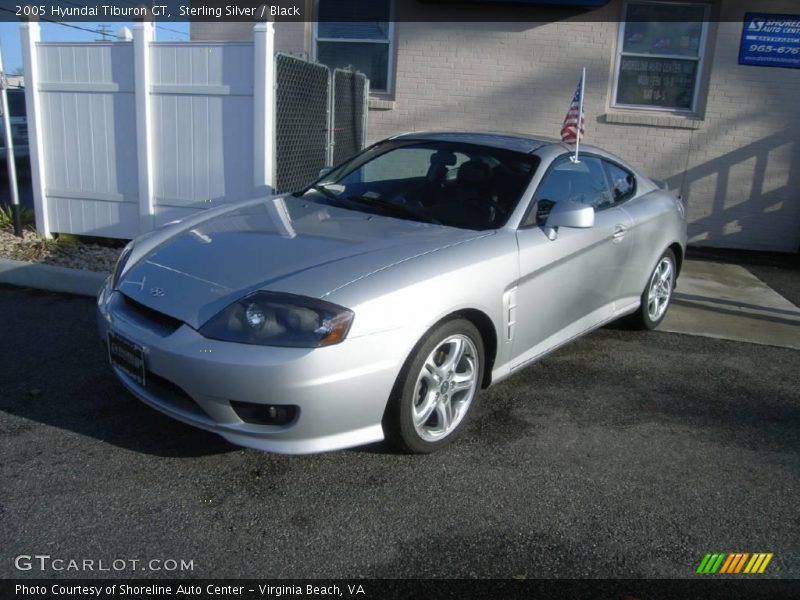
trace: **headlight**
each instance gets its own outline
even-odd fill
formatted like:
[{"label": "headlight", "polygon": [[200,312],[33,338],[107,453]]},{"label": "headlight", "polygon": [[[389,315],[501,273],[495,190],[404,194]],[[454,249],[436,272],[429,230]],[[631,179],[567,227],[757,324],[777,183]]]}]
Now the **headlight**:
[{"label": "headlight", "polygon": [[257,292],[232,304],[208,321],[199,331],[205,337],[225,341],[270,346],[315,348],[339,343],[346,337],[354,317],[353,312],[337,305],[316,299],[289,294],[268,292]]},{"label": "headlight", "polygon": [[115,290],[119,281],[120,276],[124,269],[134,247],[134,241],[130,241],[123,249],[117,261],[112,273],[111,282],[111,289]]}]

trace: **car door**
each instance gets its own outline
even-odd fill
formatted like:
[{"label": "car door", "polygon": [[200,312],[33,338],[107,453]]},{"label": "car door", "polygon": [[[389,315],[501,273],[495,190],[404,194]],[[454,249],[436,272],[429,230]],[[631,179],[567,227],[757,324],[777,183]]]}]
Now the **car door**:
[{"label": "car door", "polygon": [[[518,363],[522,363],[602,322],[611,318],[622,280],[621,266],[626,262],[629,248],[625,238],[632,219],[614,201],[603,165],[598,157],[583,155],[576,164],[566,154],[554,161],[537,189],[531,204],[531,209],[517,233],[520,277],[515,293],[516,310],[512,351]],[[595,221],[593,227],[582,229],[560,227],[554,240],[549,239],[543,230],[548,215],[555,203],[571,199],[595,208]]]},{"label": "car door", "polygon": [[616,203],[621,206],[631,218],[631,225],[626,233],[631,255],[624,265],[622,281],[619,294],[622,306],[638,302],[645,281],[654,267],[653,247],[657,240],[661,238],[661,223],[659,211],[653,210],[653,204],[648,201],[648,196],[639,194],[637,177],[628,169],[615,162],[605,159],[603,160],[608,175],[611,191]]}]

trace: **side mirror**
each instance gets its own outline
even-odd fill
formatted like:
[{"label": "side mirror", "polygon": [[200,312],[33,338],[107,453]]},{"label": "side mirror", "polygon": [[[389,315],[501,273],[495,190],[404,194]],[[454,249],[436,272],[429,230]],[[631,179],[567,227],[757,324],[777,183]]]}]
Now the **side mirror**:
[{"label": "side mirror", "polygon": [[555,204],[550,211],[544,228],[544,232],[551,241],[555,240],[557,236],[558,227],[581,228],[591,228],[594,224],[595,212],[593,207],[571,200],[564,200]]},{"label": "side mirror", "polygon": [[326,166],[322,168],[321,168],[319,172],[319,177],[321,178],[331,172],[334,168],[333,166]]}]

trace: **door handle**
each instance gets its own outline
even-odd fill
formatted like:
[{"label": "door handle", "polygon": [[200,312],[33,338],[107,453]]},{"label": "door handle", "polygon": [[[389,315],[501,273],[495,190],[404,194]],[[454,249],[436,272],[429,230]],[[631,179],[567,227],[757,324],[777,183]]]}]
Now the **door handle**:
[{"label": "door handle", "polygon": [[626,234],[627,228],[620,224],[615,225],[612,237],[615,243],[622,241]]}]

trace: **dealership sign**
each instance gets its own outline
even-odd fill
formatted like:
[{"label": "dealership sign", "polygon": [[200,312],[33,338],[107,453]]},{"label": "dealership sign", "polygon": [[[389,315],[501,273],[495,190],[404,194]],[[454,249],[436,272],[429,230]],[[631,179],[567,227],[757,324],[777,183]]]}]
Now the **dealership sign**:
[{"label": "dealership sign", "polygon": [[770,14],[762,13],[747,13],[744,20],[738,64],[749,65],[796,68],[800,68],[800,16]]}]

